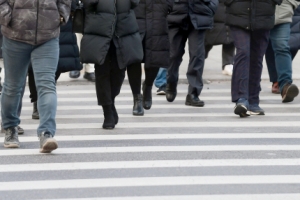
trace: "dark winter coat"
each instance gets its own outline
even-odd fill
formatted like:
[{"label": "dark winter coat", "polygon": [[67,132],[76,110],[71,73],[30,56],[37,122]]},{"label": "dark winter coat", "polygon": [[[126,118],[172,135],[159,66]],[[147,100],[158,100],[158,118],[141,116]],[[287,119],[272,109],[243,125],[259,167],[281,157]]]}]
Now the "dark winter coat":
[{"label": "dark winter coat", "polygon": [[228,44],[233,43],[233,39],[231,35],[230,26],[229,28],[226,24],[225,26],[226,10],[226,6],[224,5],[224,1],[226,0],[219,0],[219,4],[216,12],[214,18],[214,28],[206,31],[205,42],[206,45],[211,45],[211,46],[223,44]]},{"label": "dark winter coat", "polygon": [[295,51],[299,49],[300,49],[300,5],[294,12],[293,21],[292,19],[291,28],[291,33],[289,42],[290,48],[291,50]]},{"label": "dark winter coat", "polygon": [[[60,31],[59,41],[60,51],[58,66],[57,70],[61,72],[66,72],[76,70],[81,70],[82,66],[80,62],[79,54],[79,50],[75,33],[72,32],[72,20],[70,19],[66,25],[62,25]],[[72,3],[72,9],[75,9],[76,1],[77,0],[73,0]]]},{"label": "dark winter coat", "polygon": [[85,0],[83,1],[86,11],[84,33],[81,43],[81,63],[94,63],[99,65],[103,64],[112,41],[116,47],[116,51],[118,63],[121,69],[125,68],[129,65],[142,62],[143,56],[143,52],[141,39],[135,14],[133,10],[138,4],[140,0]]},{"label": "dark winter coat", "polygon": [[213,28],[213,17],[217,8],[218,4],[218,0],[173,0],[174,4],[171,12],[168,16],[168,22],[169,26],[179,26],[183,28],[183,29],[187,29],[189,24],[188,20],[190,20],[196,30],[210,29]]},{"label": "dark winter coat", "polygon": [[167,68],[169,65],[169,46],[168,31],[167,16],[172,7],[172,0],[140,0],[139,5],[134,9],[139,27],[139,30],[144,40],[143,44],[144,52],[144,62],[146,68],[151,67],[158,67]]},{"label": "dark winter coat", "polygon": [[71,0],[32,0],[28,1],[22,0],[0,0],[0,24],[4,26],[2,26],[2,32],[4,36],[10,39],[35,45],[41,44],[51,39],[59,36],[60,17],[61,15],[66,23],[69,19],[70,13]]},{"label": "dark winter coat", "polygon": [[277,4],[280,5],[283,0],[242,0],[244,1],[236,0],[225,0],[225,5],[227,6],[226,11],[226,24],[232,26],[236,26],[248,30],[269,30],[273,28],[275,21],[275,8]]}]

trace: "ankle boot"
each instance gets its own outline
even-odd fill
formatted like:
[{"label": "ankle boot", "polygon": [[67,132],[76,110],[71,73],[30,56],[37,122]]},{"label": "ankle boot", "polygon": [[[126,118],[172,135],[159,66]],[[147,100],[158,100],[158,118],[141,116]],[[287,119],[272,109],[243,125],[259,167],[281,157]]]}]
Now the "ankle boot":
[{"label": "ankle boot", "polygon": [[33,102],[33,108],[32,119],[39,119],[39,114],[37,106],[37,102]]},{"label": "ankle boot", "polygon": [[147,86],[144,82],[143,84],[143,88],[142,86],[143,94],[143,105],[144,109],[149,110],[151,108],[152,104],[152,86]]},{"label": "ankle boot", "polygon": [[114,102],[112,105],[112,109],[115,122],[115,125],[119,124],[118,123],[119,118],[118,115],[117,111],[115,107],[115,106]]},{"label": "ankle boot", "polygon": [[106,106],[102,106],[104,114],[104,116],[103,129],[113,129],[115,126],[115,120],[113,114],[112,105],[104,105]]},{"label": "ankle boot", "polygon": [[133,115],[138,116],[143,116],[144,114],[144,109],[142,104],[143,102],[143,95],[139,94],[134,94],[133,97],[134,97],[134,101],[133,112],[132,111]]}]

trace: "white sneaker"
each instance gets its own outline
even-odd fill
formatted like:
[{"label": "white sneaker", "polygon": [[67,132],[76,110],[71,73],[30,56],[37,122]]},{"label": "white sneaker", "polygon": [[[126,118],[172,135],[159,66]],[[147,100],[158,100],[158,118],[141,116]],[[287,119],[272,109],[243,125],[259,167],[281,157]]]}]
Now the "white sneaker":
[{"label": "white sneaker", "polygon": [[222,74],[232,76],[233,69],[233,65],[231,64],[227,65],[225,65],[223,70],[222,73]]}]

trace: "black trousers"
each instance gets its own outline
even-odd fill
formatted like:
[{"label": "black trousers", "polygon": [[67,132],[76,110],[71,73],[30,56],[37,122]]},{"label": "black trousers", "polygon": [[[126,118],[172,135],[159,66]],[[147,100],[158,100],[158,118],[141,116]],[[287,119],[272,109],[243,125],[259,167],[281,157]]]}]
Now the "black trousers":
[{"label": "black trousers", "polygon": [[[30,98],[32,103],[37,101],[38,100],[38,96],[36,88],[35,80],[33,71],[31,67],[32,66],[29,66],[28,73],[28,82],[30,94],[29,97]],[[57,81],[61,74],[61,72],[57,71],[56,72],[55,81]]]},{"label": "black trousers", "polygon": [[[127,67],[127,73],[129,82],[132,92],[132,94],[140,94],[141,92],[141,84],[142,68],[141,63],[135,63],[137,64],[133,64]],[[157,75],[159,70],[159,68],[146,68],[145,66],[145,85],[150,86],[152,86]]]},{"label": "black trousers", "polygon": [[190,22],[187,30],[181,28],[176,26],[169,26],[170,51],[170,65],[168,69],[167,76],[167,84],[177,84],[178,80],[179,72],[179,67],[182,61],[182,58],[185,52],[185,44],[188,39],[190,61],[186,75],[189,83],[188,94],[193,94],[199,96],[203,88],[203,82],[202,78],[204,66],[205,56],[204,40],[205,36],[205,30],[196,30]]},{"label": "black trousers", "polygon": [[125,70],[127,69],[120,69],[118,64],[116,52],[116,49],[113,43],[110,43],[110,48],[107,54],[104,64],[100,65],[95,64],[95,74],[96,82],[95,80],[96,92],[98,101],[98,105],[103,105],[101,106],[109,105],[113,104],[115,100],[115,97],[120,93],[121,87],[125,77]]}]

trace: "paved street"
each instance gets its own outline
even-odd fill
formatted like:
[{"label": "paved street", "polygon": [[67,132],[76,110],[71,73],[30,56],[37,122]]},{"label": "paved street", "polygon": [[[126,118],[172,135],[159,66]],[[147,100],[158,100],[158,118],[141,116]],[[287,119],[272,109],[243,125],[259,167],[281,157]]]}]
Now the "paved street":
[{"label": "paved street", "polygon": [[[230,100],[230,82],[215,81],[205,85],[200,97],[206,104],[204,108],[188,107],[184,105],[187,88],[187,84],[180,84],[178,98],[172,103],[168,103],[163,96],[157,96],[153,87],[153,108],[142,117],[132,117],[132,99],[130,87],[126,83],[116,101],[120,119],[119,123],[114,130],[102,130],[103,117],[101,108],[97,106],[94,85],[89,83],[77,84],[62,81],[58,85],[57,139],[60,147],[50,155],[42,155],[38,153],[38,142],[35,131],[38,121],[31,119],[32,107],[28,97],[28,87],[24,96],[21,126],[26,130],[24,136],[20,136],[21,148],[12,150],[0,146],[0,199],[89,199],[112,200],[252,200],[300,200],[300,194],[300,97],[290,104],[282,104],[280,96],[270,93],[270,83],[266,81],[262,82],[261,106],[266,112],[266,116],[252,116],[248,118],[240,118],[232,113],[234,105]],[[3,134],[0,139],[3,142]]]}]

